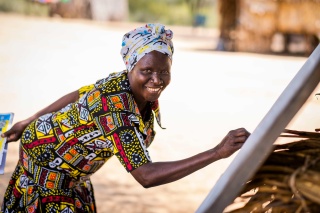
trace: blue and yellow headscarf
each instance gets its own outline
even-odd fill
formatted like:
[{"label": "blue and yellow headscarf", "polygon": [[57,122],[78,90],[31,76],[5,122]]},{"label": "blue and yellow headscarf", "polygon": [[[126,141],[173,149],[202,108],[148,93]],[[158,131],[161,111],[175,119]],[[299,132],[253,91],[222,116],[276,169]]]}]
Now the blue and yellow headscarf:
[{"label": "blue and yellow headscarf", "polygon": [[173,44],[171,40],[173,36],[173,32],[170,30],[165,30],[165,26],[160,24],[146,24],[145,26],[137,28],[127,33],[123,36],[121,52],[123,59],[128,71],[131,71],[137,62],[145,55],[150,52],[155,50],[165,54],[172,60],[172,56],[174,51]]}]

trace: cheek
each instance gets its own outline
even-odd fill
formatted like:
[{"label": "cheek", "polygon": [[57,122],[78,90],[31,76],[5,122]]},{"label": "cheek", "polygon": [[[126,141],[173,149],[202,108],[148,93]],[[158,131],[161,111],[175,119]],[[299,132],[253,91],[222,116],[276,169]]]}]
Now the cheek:
[{"label": "cheek", "polygon": [[148,82],[148,78],[142,75],[138,75],[136,76],[135,76],[134,80],[134,84],[139,87],[143,86]]},{"label": "cheek", "polygon": [[141,77],[140,77],[138,81],[141,86],[143,86],[149,82],[150,78],[143,76]]},{"label": "cheek", "polygon": [[167,87],[170,83],[171,81],[171,76],[169,76],[164,79],[164,80],[166,84]]}]

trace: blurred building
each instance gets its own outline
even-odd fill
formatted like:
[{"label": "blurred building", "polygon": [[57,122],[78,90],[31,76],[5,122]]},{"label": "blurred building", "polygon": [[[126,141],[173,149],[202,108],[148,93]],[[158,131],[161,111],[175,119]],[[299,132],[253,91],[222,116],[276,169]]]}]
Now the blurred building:
[{"label": "blurred building", "polygon": [[128,6],[128,0],[34,0],[34,1],[45,4],[49,5],[49,16],[59,16],[63,18],[83,18],[96,20],[103,21],[123,21],[127,20],[129,11]]},{"label": "blurred building", "polygon": [[320,0],[231,0],[219,0],[220,28],[220,39],[217,48],[219,50],[235,51],[256,52],[261,53],[299,51],[309,55],[319,43],[320,33]]},{"label": "blurred building", "polygon": [[128,19],[128,0],[90,0],[91,7],[92,19],[102,21],[124,21]]}]

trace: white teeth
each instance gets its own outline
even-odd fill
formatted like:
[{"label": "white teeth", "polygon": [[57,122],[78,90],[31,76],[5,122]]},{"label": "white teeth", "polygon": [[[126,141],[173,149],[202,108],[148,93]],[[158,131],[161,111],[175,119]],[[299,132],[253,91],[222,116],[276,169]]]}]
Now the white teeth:
[{"label": "white teeth", "polygon": [[153,88],[147,87],[148,91],[152,92],[156,92],[160,91],[162,87],[160,88]]}]

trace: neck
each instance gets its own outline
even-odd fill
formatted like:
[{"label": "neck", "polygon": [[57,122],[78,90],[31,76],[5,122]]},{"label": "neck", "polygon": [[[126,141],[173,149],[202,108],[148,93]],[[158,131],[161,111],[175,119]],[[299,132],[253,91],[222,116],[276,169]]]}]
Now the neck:
[{"label": "neck", "polygon": [[145,104],[144,108],[139,108],[140,114],[144,122],[145,121],[149,119],[149,118],[148,114],[150,109],[149,107],[150,105],[148,101],[147,104]]},{"label": "neck", "polygon": [[147,107],[149,102],[142,102],[144,103],[139,103],[141,104],[137,103],[138,107],[139,110],[141,114],[147,110]]}]

